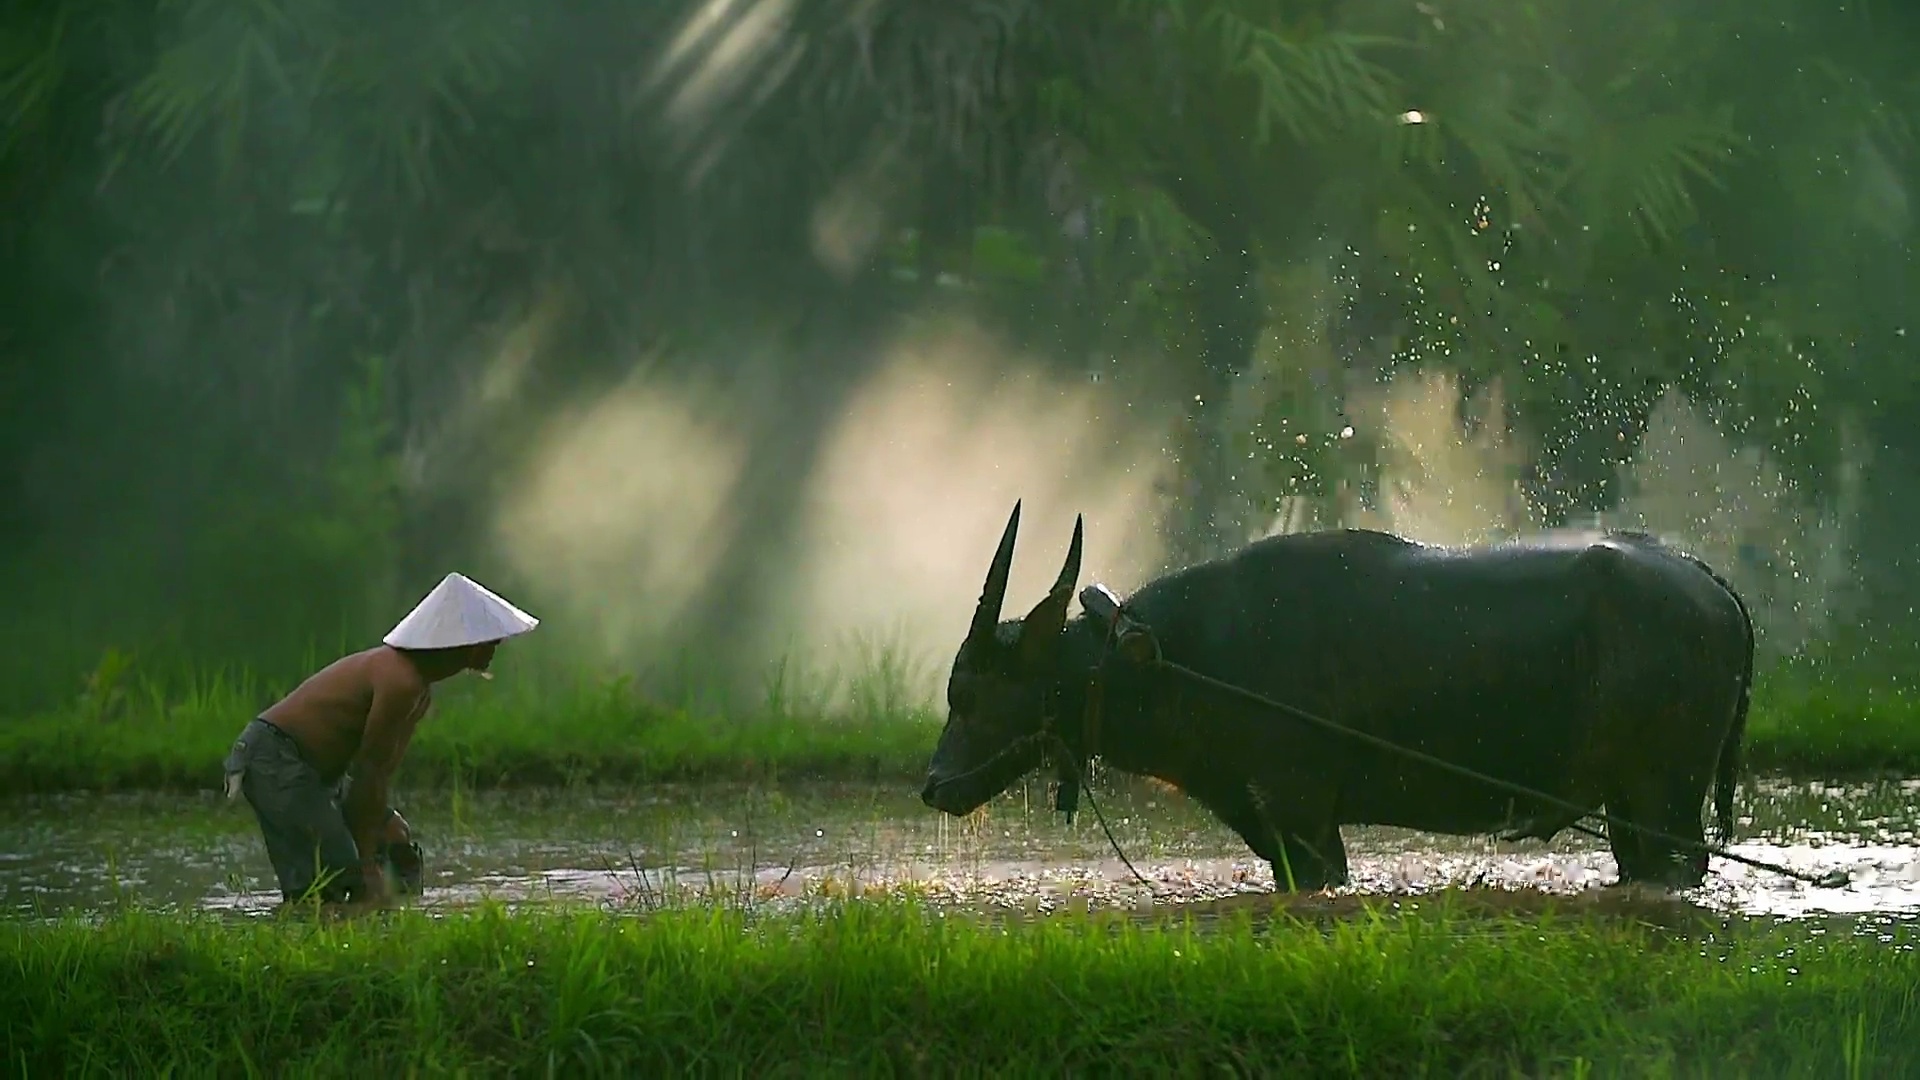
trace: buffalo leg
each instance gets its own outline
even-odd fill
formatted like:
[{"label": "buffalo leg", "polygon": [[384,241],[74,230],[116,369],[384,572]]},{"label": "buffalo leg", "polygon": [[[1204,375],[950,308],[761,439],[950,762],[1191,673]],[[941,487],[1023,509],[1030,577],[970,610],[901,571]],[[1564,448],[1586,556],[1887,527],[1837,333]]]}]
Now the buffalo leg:
[{"label": "buffalo leg", "polygon": [[[1676,769],[1666,778],[1659,817],[1663,822],[1662,831],[1688,841],[1683,845],[1662,841],[1666,879],[1677,888],[1695,888],[1703,883],[1708,870],[1703,804],[1712,787],[1714,768],[1718,761],[1719,741],[1717,736],[1695,754],[1682,759],[1691,763]],[[1708,699],[1697,706],[1699,716],[1726,715],[1734,711]]]},{"label": "buffalo leg", "polygon": [[1529,839],[1536,839],[1549,843],[1561,832],[1578,823],[1582,815],[1556,809],[1548,812],[1547,816],[1533,819],[1524,824],[1494,834],[1496,839],[1505,843],[1515,843]]},{"label": "buffalo leg", "polygon": [[1344,842],[1335,826],[1321,831],[1319,836],[1310,838],[1288,831],[1282,833],[1280,847],[1286,858],[1285,864],[1274,862],[1276,891],[1285,889],[1290,870],[1295,891],[1309,892],[1338,887],[1347,883],[1349,872]]},{"label": "buffalo leg", "polygon": [[1620,869],[1620,885],[1638,882],[1669,888],[1695,888],[1704,881],[1708,857],[1704,850],[1705,834],[1699,807],[1707,781],[1704,776],[1684,775],[1675,777],[1654,777],[1634,783],[1624,797],[1608,800],[1608,815],[1630,823],[1648,827],[1691,843],[1679,843],[1627,827],[1608,827],[1610,842]]},{"label": "buffalo leg", "polygon": [[1616,822],[1641,823],[1644,806],[1624,796],[1608,797],[1605,807],[1609,820],[1606,827],[1609,847],[1614,855],[1619,873],[1618,884],[1625,885],[1647,880],[1652,869],[1647,854],[1648,849],[1643,834],[1636,830]]},{"label": "buffalo leg", "polygon": [[1347,854],[1337,824],[1318,830],[1319,835],[1309,837],[1275,825],[1257,801],[1249,793],[1222,800],[1212,808],[1217,816],[1242,839],[1256,856],[1268,862],[1273,870],[1276,891],[1288,890],[1289,872],[1294,891],[1310,892],[1345,884],[1348,878]]},{"label": "buffalo leg", "polygon": [[1211,798],[1202,800],[1216,816],[1239,836],[1255,856],[1278,867],[1281,859],[1281,846],[1275,833],[1249,797],[1240,795],[1229,798]]},{"label": "buffalo leg", "polygon": [[1310,850],[1316,853],[1322,864],[1325,887],[1336,887],[1346,885],[1350,878],[1350,870],[1344,840],[1337,824],[1329,824],[1322,831],[1320,836],[1311,842]]},{"label": "buffalo leg", "polygon": [[1701,804],[1708,781],[1705,776],[1680,776],[1671,780],[1657,817],[1660,830],[1690,843],[1680,844],[1649,837],[1649,847],[1658,853],[1656,870],[1662,883],[1675,888],[1695,888],[1703,883],[1708,867],[1708,856],[1704,847],[1706,838],[1701,816]]}]

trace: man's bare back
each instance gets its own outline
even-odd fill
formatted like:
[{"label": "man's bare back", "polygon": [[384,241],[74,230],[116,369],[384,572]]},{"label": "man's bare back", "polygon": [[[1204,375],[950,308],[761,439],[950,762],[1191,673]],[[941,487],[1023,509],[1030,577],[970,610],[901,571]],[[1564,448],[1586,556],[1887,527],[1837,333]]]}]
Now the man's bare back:
[{"label": "man's bare back", "polygon": [[262,713],[261,717],[293,738],[329,783],[343,774],[358,756],[375,698],[385,696],[412,702],[406,710],[401,750],[431,702],[431,685],[415,664],[399,651],[383,644],[343,657],[310,676],[285,697]]}]

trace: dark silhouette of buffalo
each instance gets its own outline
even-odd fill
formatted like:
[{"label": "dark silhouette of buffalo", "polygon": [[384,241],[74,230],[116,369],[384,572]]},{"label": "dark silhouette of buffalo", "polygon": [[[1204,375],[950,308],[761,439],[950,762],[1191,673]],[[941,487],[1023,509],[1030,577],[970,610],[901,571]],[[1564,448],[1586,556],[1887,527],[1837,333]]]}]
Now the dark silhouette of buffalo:
[{"label": "dark silhouette of buffalo", "polygon": [[1551,838],[1583,816],[1219,691],[1156,662],[1157,658],[1481,774],[1668,835],[1608,828],[1621,879],[1682,888],[1700,884],[1708,866],[1700,805],[1711,786],[1721,839],[1731,835],[1733,793],[1755,649],[1749,612],[1732,588],[1702,562],[1641,533],[1602,533],[1583,541],[1539,539],[1464,550],[1423,545],[1374,531],[1340,530],[1273,537],[1149,582],[1117,609],[1107,602],[1067,619],[1083,551],[1078,519],[1063,571],[1050,591],[1022,620],[999,621],[1021,512],[1016,502],[947,684],[949,714],[921,796],[933,809],[964,816],[1050,761],[1073,792],[1087,759],[1176,786],[1204,805],[1274,867],[1277,887],[1314,890],[1347,881],[1341,824],[1391,825],[1442,833]]}]

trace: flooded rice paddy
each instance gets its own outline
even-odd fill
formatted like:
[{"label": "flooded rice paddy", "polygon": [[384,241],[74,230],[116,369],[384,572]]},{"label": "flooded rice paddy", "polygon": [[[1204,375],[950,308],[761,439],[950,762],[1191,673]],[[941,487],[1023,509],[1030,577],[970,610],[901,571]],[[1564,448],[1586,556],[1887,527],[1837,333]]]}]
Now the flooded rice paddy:
[{"label": "flooded rice paddy", "polygon": [[[1036,912],[1089,907],[1146,910],[1196,902],[1211,910],[1254,902],[1272,886],[1270,870],[1202,809],[1174,793],[1110,778],[1098,785],[1101,807],[1121,849],[1152,886],[1142,886],[1117,856],[1087,803],[1072,826],[1046,807],[1042,786],[1019,789],[959,822],[924,808],[908,785],[652,786],[643,789],[420,794],[397,799],[427,854],[425,906],[450,908],[491,896],[511,902],[573,900],[637,909],[690,901],[795,904],[817,897],[910,891],[933,901]],[[129,901],[148,907],[266,913],[279,899],[249,810],[208,793],[200,796],[69,796],[10,800],[0,823],[0,903],[10,915],[32,917],[105,910]],[[1874,916],[1877,923],[1920,919],[1920,779],[1843,785],[1774,780],[1742,788],[1738,853],[1818,873],[1840,868],[1852,874],[1846,887],[1820,888],[1719,859],[1705,887],[1670,901],[1692,910],[1787,918]],[[1570,893],[1605,905],[1617,870],[1601,841],[1569,832],[1550,845],[1369,828],[1347,828],[1352,883],[1335,897],[1300,898],[1294,905],[1327,908],[1366,894],[1418,894],[1462,885],[1512,904]]]}]

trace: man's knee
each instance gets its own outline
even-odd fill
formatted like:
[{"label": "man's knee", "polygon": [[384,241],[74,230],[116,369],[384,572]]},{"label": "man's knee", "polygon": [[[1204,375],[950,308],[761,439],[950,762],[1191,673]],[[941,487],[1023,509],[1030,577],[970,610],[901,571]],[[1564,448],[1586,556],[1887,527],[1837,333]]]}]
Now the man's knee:
[{"label": "man's knee", "polygon": [[302,902],[317,901],[330,904],[350,902],[361,898],[366,892],[364,881],[358,867],[335,867],[321,867],[318,873],[311,872],[281,881],[283,898],[290,902]]},{"label": "man's knee", "polygon": [[326,821],[267,819],[263,818],[261,824],[269,856],[284,897],[290,901],[316,897],[327,902],[340,902],[363,890],[359,861],[349,836],[344,843]]}]

